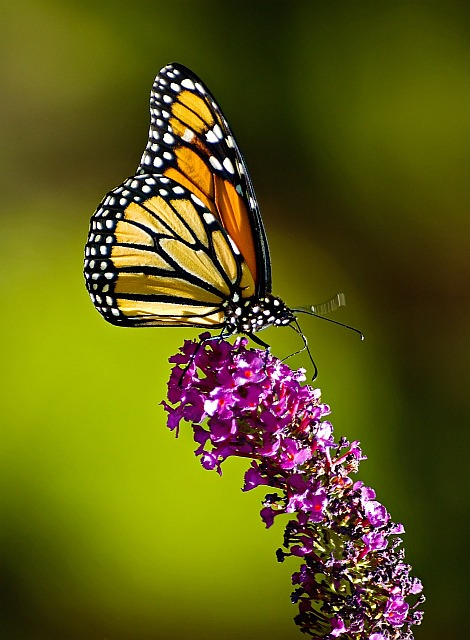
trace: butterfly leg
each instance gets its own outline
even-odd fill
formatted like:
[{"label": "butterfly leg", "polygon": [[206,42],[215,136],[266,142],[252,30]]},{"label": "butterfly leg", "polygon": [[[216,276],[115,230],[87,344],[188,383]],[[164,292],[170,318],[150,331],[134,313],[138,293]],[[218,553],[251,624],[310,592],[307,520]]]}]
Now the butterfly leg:
[{"label": "butterfly leg", "polygon": [[219,341],[223,340],[230,335],[223,329],[220,334],[216,335],[211,335],[205,334],[205,337],[200,337],[195,349],[186,365],[183,370],[179,381],[177,386],[182,386],[184,378],[187,372],[193,363],[198,353],[205,343],[213,341]]},{"label": "butterfly leg", "polygon": [[192,353],[188,362],[184,368],[178,383],[178,386],[181,387],[183,386],[183,381],[186,374],[193,363],[198,353],[202,347],[206,342],[210,340],[215,339],[215,337],[210,335],[206,337],[199,337],[199,340],[195,348],[193,353]]}]

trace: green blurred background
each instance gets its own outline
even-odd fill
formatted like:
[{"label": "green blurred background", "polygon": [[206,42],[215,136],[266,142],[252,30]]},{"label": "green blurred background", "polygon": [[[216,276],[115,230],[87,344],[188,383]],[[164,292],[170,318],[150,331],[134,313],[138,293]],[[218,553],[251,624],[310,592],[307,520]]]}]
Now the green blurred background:
[{"label": "green blurred background", "polygon": [[[170,356],[192,332],[178,329],[127,330],[106,325],[90,303],[82,279],[82,258],[89,218],[104,194],[134,172],[146,142],[149,92],[155,73],[167,62],[178,61],[198,72],[220,102],[244,150],[261,206],[272,250],[274,289],[290,306],[320,302],[343,290],[349,302],[333,318],[362,328],[367,338],[362,344],[355,334],[312,318],[301,319],[321,374],[317,381],[332,409],[336,435],[361,440],[368,457],[359,476],[375,489],[395,520],[405,523],[407,558],[424,582],[428,598],[425,621],[416,639],[460,636],[469,584],[462,560],[467,557],[468,473],[468,442],[469,384],[470,7],[467,2],[306,2],[21,0],[3,6],[0,27],[1,244],[2,444],[1,452],[3,631],[5,640],[136,640],[198,638],[294,640],[301,637],[293,622],[289,577],[297,563],[277,564],[274,553],[282,538],[282,523],[265,532],[258,514],[262,492],[240,493],[244,464],[228,462],[222,479],[201,469],[187,429],[177,441],[166,429],[162,408]],[[293,331],[272,329],[266,336],[277,355],[285,356],[299,346]],[[304,356],[293,359],[294,366],[309,366]]]}]

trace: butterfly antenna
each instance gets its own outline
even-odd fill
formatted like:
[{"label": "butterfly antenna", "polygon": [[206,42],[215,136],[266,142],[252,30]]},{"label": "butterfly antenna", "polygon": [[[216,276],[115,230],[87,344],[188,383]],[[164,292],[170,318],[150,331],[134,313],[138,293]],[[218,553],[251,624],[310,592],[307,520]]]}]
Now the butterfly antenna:
[{"label": "butterfly antenna", "polygon": [[314,369],[314,372],[312,377],[312,381],[316,379],[318,375],[318,369],[309,348],[307,339],[300,327],[300,326],[295,318],[292,323],[288,325],[291,328],[302,338],[304,344],[302,348],[295,352],[284,358],[283,361],[285,361],[290,358],[303,352],[303,351],[307,351],[309,358]]},{"label": "butterfly antenna", "polygon": [[340,307],[346,306],[346,301],[344,293],[338,293],[328,300],[322,303],[305,307],[301,307],[302,309],[306,309],[315,313],[319,315],[326,315],[335,311]]},{"label": "butterfly antenna", "polygon": [[358,329],[344,323],[339,322],[326,317],[324,315],[336,310],[341,306],[345,306],[346,304],[344,293],[338,293],[331,299],[323,303],[316,305],[311,305],[307,307],[302,307],[293,309],[293,312],[307,314],[337,325],[355,332],[360,336],[361,340],[364,340],[364,334]]}]

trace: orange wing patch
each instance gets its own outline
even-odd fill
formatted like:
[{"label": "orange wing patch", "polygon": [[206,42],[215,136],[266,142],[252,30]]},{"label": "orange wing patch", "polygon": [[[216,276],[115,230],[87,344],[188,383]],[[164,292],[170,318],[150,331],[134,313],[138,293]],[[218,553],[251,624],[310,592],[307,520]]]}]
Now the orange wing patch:
[{"label": "orange wing patch", "polygon": [[257,281],[257,267],[253,236],[246,206],[233,185],[227,181],[217,176],[214,176],[214,200],[216,209],[218,216],[227,232],[234,242],[245,260],[255,282]]},{"label": "orange wing patch", "polygon": [[139,273],[121,272],[118,277],[114,290],[118,298],[125,294],[129,295],[134,294],[140,296],[162,296],[179,297],[189,300],[197,301],[202,305],[220,305],[222,301],[222,297],[203,288],[181,279],[181,278],[158,276]]},{"label": "orange wing patch", "polygon": [[154,247],[154,241],[152,235],[145,230],[126,220],[119,220],[116,225],[114,233],[116,240],[121,244],[136,244]]},{"label": "orange wing patch", "polygon": [[186,324],[192,326],[202,326],[219,325],[223,324],[225,314],[216,308],[208,308],[207,306],[189,305],[178,303],[155,302],[151,301],[117,298],[117,302],[119,309],[126,317],[137,318],[136,324],[144,324],[148,326],[159,326],[173,324],[176,326],[182,326]]},{"label": "orange wing patch", "polygon": [[203,202],[211,212],[217,215],[213,198],[213,178],[212,173],[207,165],[198,154],[190,148],[182,146],[175,149],[175,154],[177,161],[178,169],[171,167],[164,171],[164,175],[178,182],[187,188]]},{"label": "orange wing patch", "polygon": [[151,250],[141,249],[124,245],[117,244],[112,247],[111,256],[114,266],[117,271],[127,267],[132,268],[138,265],[141,267],[151,267],[159,269],[163,269],[171,271],[173,269],[169,263],[160,255]]},{"label": "orange wing patch", "polygon": [[201,200],[211,213],[216,216],[232,239],[247,263],[254,280],[257,281],[257,266],[252,229],[244,201],[231,183],[214,174],[203,160],[191,149],[187,147],[179,147],[175,152],[179,170],[171,167],[165,171],[164,175],[176,181],[188,189]]},{"label": "orange wing patch", "polygon": [[203,138],[216,123],[222,132],[224,123],[215,118],[204,99],[185,89],[178,94],[178,101],[173,102],[171,106],[172,117],[169,122],[173,132],[190,146],[182,144],[174,146],[174,150],[178,169],[170,166],[164,171],[164,175],[175,180],[193,192],[219,220],[236,245],[246,262],[254,280],[257,281],[257,263],[252,229],[246,206],[242,198],[237,192],[235,186],[215,173],[210,165],[211,151]]},{"label": "orange wing patch", "polygon": [[190,138],[190,134],[186,132],[189,130],[195,136],[195,132],[200,134],[206,130],[206,123],[196,114],[180,103],[177,102],[172,105],[172,114],[175,116],[169,120],[174,134],[185,139]]},{"label": "orange wing patch", "polygon": [[[214,124],[213,114],[203,99],[189,90],[182,90],[178,96],[178,100],[195,114],[197,114],[198,118],[203,120],[205,124],[205,127],[210,127]],[[199,134],[204,131],[204,127],[198,130]]]}]

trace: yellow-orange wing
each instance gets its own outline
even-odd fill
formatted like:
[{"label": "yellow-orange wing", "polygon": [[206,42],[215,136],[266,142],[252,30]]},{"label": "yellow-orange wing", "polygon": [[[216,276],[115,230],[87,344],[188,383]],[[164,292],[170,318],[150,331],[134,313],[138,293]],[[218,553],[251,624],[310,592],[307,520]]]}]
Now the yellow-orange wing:
[{"label": "yellow-orange wing", "polygon": [[236,246],[218,220],[201,200],[182,185],[163,175],[142,174],[130,178],[106,196],[91,219],[89,235],[85,250],[85,275],[87,288],[94,305],[107,321],[120,326],[185,326],[221,328],[226,324],[227,302],[250,300],[255,294],[255,285],[251,272]]},{"label": "yellow-orange wing", "polygon": [[151,122],[148,142],[138,170],[139,174],[160,174],[173,180],[188,190],[200,200],[221,224],[240,252],[249,269],[255,284],[256,297],[260,298],[271,292],[271,268],[267,239],[253,188],[244,160],[229,126],[219,106],[203,82],[192,72],[184,66],[175,63],[165,66],[156,77],[152,88],[150,102]]}]

